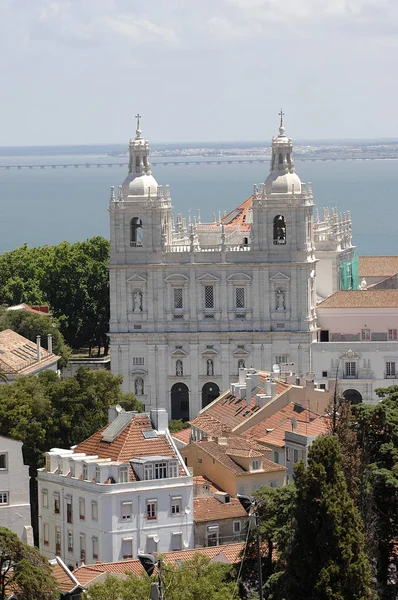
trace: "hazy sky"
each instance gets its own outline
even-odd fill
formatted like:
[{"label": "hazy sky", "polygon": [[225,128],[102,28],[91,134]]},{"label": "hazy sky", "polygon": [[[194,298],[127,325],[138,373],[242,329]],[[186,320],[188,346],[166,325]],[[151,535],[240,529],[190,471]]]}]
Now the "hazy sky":
[{"label": "hazy sky", "polygon": [[283,107],[287,132],[297,138],[341,138],[398,137],[397,78],[398,50],[398,0],[0,0],[0,38],[1,114],[0,145],[25,145],[126,142],[134,132],[136,111],[141,112],[143,132],[153,141],[222,140],[265,140],[277,131],[279,109]]}]

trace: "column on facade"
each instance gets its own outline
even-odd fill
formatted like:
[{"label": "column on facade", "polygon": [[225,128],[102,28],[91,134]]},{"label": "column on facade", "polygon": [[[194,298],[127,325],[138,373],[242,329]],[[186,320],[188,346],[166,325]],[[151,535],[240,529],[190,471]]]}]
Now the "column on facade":
[{"label": "column on facade", "polygon": [[196,415],[202,407],[201,402],[201,388],[199,379],[200,367],[199,343],[197,341],[193,341],[189,343],[190,351],[190,376],[191,374],[190,383],[190,416]]}]

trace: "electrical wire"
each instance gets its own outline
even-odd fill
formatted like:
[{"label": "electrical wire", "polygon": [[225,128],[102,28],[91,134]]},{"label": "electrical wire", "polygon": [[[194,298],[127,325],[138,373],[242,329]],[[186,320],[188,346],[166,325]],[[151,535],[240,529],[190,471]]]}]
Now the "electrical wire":
[{"label": "electrical wire", "polygon": [[239,582],[242,570],[246,552],[247,550],[248,541],[251,527],[250,526],[250,522],[249,520],[249,525],[247,531],[246,539],[241,561],[239,570],[235,585],[231,599],[232,600],[234,600],[236,592],[237,592]]}]

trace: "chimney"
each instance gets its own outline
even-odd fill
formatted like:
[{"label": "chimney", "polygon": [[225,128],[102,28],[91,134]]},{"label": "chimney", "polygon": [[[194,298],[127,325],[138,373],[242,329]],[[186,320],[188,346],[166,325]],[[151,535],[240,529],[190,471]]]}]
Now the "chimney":
[{"label": "chimney", "polygon": [[37,352],[37,361],[40,362],[41,358],[41,353],[40,348],[41,350],[41,343],[40,345],[41,340],[41,336],[39,335],[36,336]]},{"label": "chimney", "polygon": [[246,395],[245,397],[247,406],[250,402],[251,396],[252,394],[253,384],[251,376],[247,376],[246,379],[245,384],[246,382]]},{"label": "chimney", "polygon": [[50,334],[49,333],[47,337],[48,339],[48,351],[51,355],[53,353],[52,342],[52,335]]},{"label": "chimney", "polygon": [[258,393],[260,394],[256,394],[256,405],[259,407],[265,406],[266,402],[271,398],[265,394]]},{"label": "chimney", "polygon": [[274,381],[272,381],[271,384],[271,399],[274,399],[276,395],[276,391],[277,383]]},{"label": "chimney", "polygon": [[246,373],[246,369],[244,368],[239,368],[239,384],[243,385],[245,383]]},{"label": "chimney", "polygon": [[162,408],[155,409],[150,409],[150,417],[153,424],[154,429],[158,431],[165,431],[168,427],[168,414],[166,410]]},{"label": "chimney", "polygon": [[120,411],[119,411],[115,405],[113,405],[108,407],[108,424],[111,424],[118,416]]},{"label": "chimney", "polygon": [[228,446],[228,439],[225,437],[219,437],[217,440],[218,445]]},{"label": "chimney", "polygon": [[264,392],[266,396],[270,397],[272,396],[271,381],[270,379],[266,379],[264,382]]}]

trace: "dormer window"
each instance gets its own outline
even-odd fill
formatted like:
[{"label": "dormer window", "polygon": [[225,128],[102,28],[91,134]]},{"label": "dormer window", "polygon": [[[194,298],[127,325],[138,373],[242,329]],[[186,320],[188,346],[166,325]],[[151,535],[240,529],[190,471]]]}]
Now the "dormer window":
[{"label": "dormer window", "polygon": [[95,481],[96,483],[100,483],[101,479],[101,471],[99,466],[96,466],[95,469]]},{"label": "dormer window", "polygon": [[71,477],[75,477],[75,461],[71,460],[69,464],[70,475]]},{"label": "dormer window", "polygon": [[167,463],[163,462],[159,463],[155,463],[154,465],[155,479],[160,479],[167,478]]},{"label": "dormer window", "polygon": [[124,465],[119,468],[119,483],[127,483],[128,481],[128,466]]},{"label": "dormer window", "polygon": [[255,471],[260,469],[260,461],[258,460],[253,460],[252,463],[252,471]]},{"label": "dormer window", "polygon": [[83,463],[82,472],[83,480],[88,480],[88,465],[85,463]]},{"label": "dormer window", "polygon": [[63,474],[63,463],[62,459],[58,461],[58,474]]},{"label": "dormer window", "polygon": [[145,480],[152,480],[153,478],[153,465],[152,463],[150,464],[146,464],[144,467],[144,476]]}]

